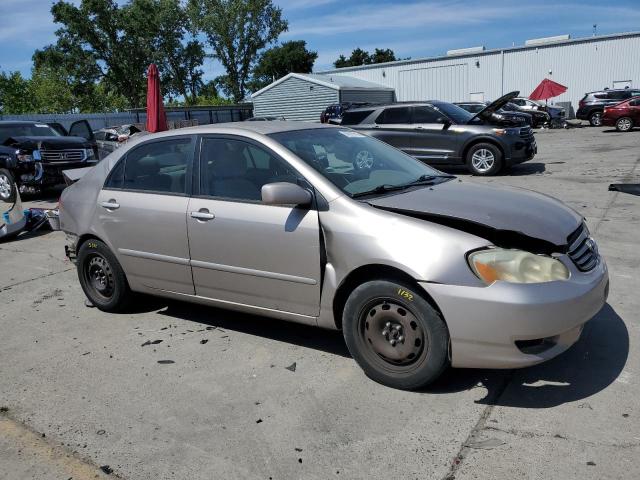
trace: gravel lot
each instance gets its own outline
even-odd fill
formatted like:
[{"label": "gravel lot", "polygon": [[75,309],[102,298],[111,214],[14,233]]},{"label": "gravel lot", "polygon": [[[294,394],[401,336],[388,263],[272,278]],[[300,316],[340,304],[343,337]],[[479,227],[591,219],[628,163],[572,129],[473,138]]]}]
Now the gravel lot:
[{"label": "gravel lot", "polygon": [[[588,324],[579,343],[555,360],[530,369],[511,371],[449,370],[437,384],[418,394],[391,390],[368,380],[348,354],[340,333],[191,305],[150,299],[137,305],[135,312],[114,316],[86,307],[73,265],[63,257],[64,234],[51,232],[0,244],[0,406],[0,458],[0,478],[13,479],[123,478],[128,479],[458,479],[640,479],[640,328],[640,254],[640,197],[607,191],[609,183],[640,182],[640,130],[625,134],[599,129],[537,131],[538,157],[503,176],[484,180],[459,172],[466,180],[522,186],[558,197],[586,216],[589,227],[610,267],[611,285],[609,304]],[[49,206],[51,199],[27,199],[25,206]],[[162,343],[142,346],[148,340]]]}]

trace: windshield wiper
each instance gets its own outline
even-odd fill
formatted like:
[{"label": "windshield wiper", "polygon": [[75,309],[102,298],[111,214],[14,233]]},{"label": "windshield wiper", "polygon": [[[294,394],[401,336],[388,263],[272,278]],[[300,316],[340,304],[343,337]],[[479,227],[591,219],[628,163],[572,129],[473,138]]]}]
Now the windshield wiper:
[{"label": "windshield wiper", "polygon": [[385,184],[380,185],[370,190],[356,193],[352,195],[352,199],[375,194],[387,193],[386,192],[402,190],[416,186],[433,184],[434,180],[441,178],[454,178],[454,175],[427,175],[425,174],[410,182],[395,185]]}]

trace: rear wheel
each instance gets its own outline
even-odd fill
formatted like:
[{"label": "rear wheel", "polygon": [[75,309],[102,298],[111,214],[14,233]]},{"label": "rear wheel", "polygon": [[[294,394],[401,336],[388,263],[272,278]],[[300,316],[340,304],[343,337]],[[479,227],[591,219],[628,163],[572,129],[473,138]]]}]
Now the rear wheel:
[{"label": "rear wheel", "polygon": [[620,132],[627,132],[631,130],[632,130],[633,126],[634,126],[633,121],[631,118],[627,117],[620,117],[616,122],[616,130]]},{"label": "rear wheel", "polygon": [[602,112],[596,111],[591,114],[589,118],[589,123],[590,121],[591,126],[601,126],[602,124]]},{"label": "rear wheel", "polygon": [[478,143],[470,148],[466,155],[466,163],[469,170],[472,174],[480,176],[487,176],[496,175],[501,169],[503,165],[502,153],[495,145],[488,143]]},{"label": "rear wheel", "polygon": [[12,174],[9,170],[0,167],[0,201],[11,203],[15,202],[16,196],[16,187],[14,178]]},{"label": "rear wheel", "polygon": [[449,337],[447,328],[437,312],[416,288],[403,283],[385,280],[365,282],[355,289],[348,298],[343,313],[343,332],[349,351],[368,377],[379,383],[395,388],[404,389],[414,389],[425,386],[438,378],[448,364],[448,351]]},{"label": "rear wheel", "polygon": [[77,266],[80,283],[83,290],[88,299],[98,308],[103,311],[110,312],[121,311],[127,307],[131,299],[132,294],[121,266],[113,254],[105,244],[98,240],[90,239],[83,243],[78,251]]}]

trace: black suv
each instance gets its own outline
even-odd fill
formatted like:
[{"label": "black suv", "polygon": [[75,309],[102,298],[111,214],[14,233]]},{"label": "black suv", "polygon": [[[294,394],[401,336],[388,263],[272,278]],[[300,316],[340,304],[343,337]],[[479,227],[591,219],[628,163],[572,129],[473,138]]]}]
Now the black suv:
[{"label": "black suv", "polygon": [[605,106],[615,105],[634,96],[640,95],[640,90],[625,88],[627,89],[608,89],[601,91],[586,93],[584,97],[580,100],[578,110],[576,114],[577,119],[588,120],[592,126],[602,126],[602,116]]},{"label": "black suv", "polygon": [[495,101],[476,114],[471,113],[451,103],[434,101],[383,105],[350,109],[344,113],[341,124],[362,132],[379,139],[430,165],[440,166],[465,165],[475,175],[494,175],[504,168],[532,159],[538,151],[531,127],[526,126],[518,127],[501,127],[492,122],[492,115],[520,92],[512,92]]},{"label": "black suv", "polygon": [[96,143],[89,124],[85,120],[73,123],[68,133],[60,124],[51,125],[43,123],[20,121],[0,121],[0,201],[14,202],[16,186],[22,191],[35,192],[43,188],[64,182],[61,171],[94,165],[98,160]]}]

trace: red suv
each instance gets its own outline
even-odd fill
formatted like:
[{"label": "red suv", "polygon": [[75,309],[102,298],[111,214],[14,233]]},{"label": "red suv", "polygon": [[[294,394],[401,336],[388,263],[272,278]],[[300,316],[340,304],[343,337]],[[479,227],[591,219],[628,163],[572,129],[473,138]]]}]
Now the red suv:
[{"label": "red suv", "polygon": [[636,125],[640,125],[640,98],[633,98],[611,106],[605,107],[602,118],[602,124],[606,126],[615,126],[618,131],[625,132],[632,130]]}]

